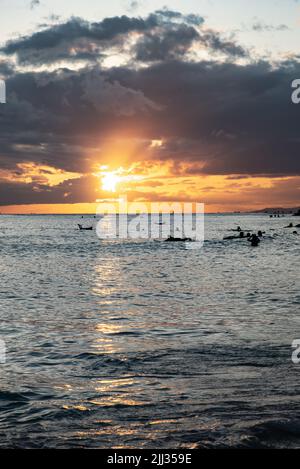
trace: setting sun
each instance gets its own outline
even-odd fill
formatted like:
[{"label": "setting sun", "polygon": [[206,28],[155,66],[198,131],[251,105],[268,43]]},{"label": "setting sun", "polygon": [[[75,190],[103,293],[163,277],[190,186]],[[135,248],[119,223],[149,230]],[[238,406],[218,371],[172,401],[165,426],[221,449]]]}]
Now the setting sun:
[{"label": "setting sun", "polygon": [[99,167],[97,171],[92,174],[99,179],[101,188],[104,191],[115,193],[116,191],[121,192],[127,191],[133,188],[132,184],[140,183],[145,177],[141,175],[133,174],[134,169],[133,165],[128,168],[119,167],[118,169],[110,170],[109,172],[109,166],[103,165]]},{"label": "setting sun", "polygon": [[106,191],[112,192],[116,192],[116,187],[117,185],[120,181],[120,176],[119,176],[113,172],[108,172],[104,174],[102,178],[102,189]]}]

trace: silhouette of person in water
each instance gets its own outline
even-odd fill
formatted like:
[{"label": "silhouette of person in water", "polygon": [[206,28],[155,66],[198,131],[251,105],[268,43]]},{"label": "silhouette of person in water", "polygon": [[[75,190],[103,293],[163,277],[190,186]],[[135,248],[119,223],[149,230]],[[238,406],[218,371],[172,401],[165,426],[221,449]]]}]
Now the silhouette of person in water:
[{"label": "silhouette of person in water", "polygon": [[168,236],[170,237],[166,239],[165,242],[190,242],[193,240],[190,238],[181,238],[170,236]]},{"label": "silhouette of person in water", "polygon": [[249,239],[248,237],[248,241],[252,243],[250,244],[253,246],[258,246],[260,242],[261,242],[259,238],[256,234],[252,234],[252,237],[251,235]]}]

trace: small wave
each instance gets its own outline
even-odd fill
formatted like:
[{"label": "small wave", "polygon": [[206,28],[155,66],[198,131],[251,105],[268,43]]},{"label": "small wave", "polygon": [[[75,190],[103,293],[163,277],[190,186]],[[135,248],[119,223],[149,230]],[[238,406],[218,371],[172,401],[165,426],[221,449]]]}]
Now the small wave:
[{"label": "small wave", "polygon": [[15,408],[26,405],[31,401],[29,400],[33,397],[33,393],[25,394],[27,393],[17,393],[6,391],[0,391],[0,409],[3,410],[10,408]]}]

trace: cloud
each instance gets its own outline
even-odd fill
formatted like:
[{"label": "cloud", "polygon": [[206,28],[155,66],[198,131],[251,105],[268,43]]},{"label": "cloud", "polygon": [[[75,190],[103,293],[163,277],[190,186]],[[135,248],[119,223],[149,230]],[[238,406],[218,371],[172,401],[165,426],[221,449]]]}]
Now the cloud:
[{"label": "cloud", "polygon": [[25,36],[14,40],[8,41],[1,51],[7,55],[17,54],[19,63],[46,63],[53,62],[57,60],[66,59],[69,54],[74,60],[77,52],[90,52],[94,49],[94,54],[98,55],[101,50],[101,45],[103,49],[109,45],[120,40],[120,36],[133,32],[144,31],[155,25],[156,17],[152,16],[145,20],[140,18],[131,18],[125,15],[121,17],[104,18],[104,21],[91,23],[80,18],[72,18],[66,22],[52,25],[29,36]]},{"label": "cloud", "polygon": [[165,61],[181,58],[182,59],[192,50],[193,46],[199,46],[212,52],[217,53],[221,53],[229,56],[242,57],[246,57],[247,53],[242,47],[229,40],[222,37],[221,34],[211,29],[203,28],[204,24],[204,18],[195,14],[184,15],[178,12],[164,9],[162,10],[157,10],[154,15],[149,16],[155,16],[154,27],[144,32],[134,46],[135,56],[137,60],[142,62]]},{"label": "cloud", "polygon": [[30,5],[30,9],[32,10],[38,6],[40,6],[41,3],[40,0],[31,0]]},{"label": "cloud", "polygon": [[141,1],[133,0],[129,3],[128,10],[128,11],[132,13],[133,12],[137,10],[140,6],[142,2]]},{"label": "cloud", "polygon": [[153,110],[159,111],[162,108],[146,97],[141,91],[122,86],[118,81],[111,82],[107,81],[95,71],[91,74],[87,74],[84,86],[84,93],[82,97],[92,104],[100,113],[111,113],[120,116],[132,116],[138,113],[144,113]]},{"label": "cloud", "polygon": [[233,41],[225,38],[218,32],[211,29],[204,28],[204,18],[194,14],[184,15],[178,12],[164,9],[150,14],[147,18],[125,16],[106,18],[99,22],[89,22],[80,18],[74,17],[63,23],[51,24],[29,36],[21,37],[7,42],[1,51],[8,56],[16,55],[19,64],[28,65],[38,65],[66,61],[80,61],[91,62],[100,61],[110,54],[111,48],[118,48],[120,53],[126,50],[131,56],[132,60],[136,59],[143,62],[166,60],[182,57],[196,44],[215,53],[220,53],[236,57],[247,57],[247,52]]},{"label": "cloud", "polygon": [[[299,107],[291,104],[291,81],[300,75],[300,65],[297,57],[290,57],[288,61],[275,64],[265,61],[239,63],[235,58],[245,57],[246,51],[233,41],[224,39],[218,31],[208,29],[201,17],[164,9],[156,12],[144,19],[124,17],[108,18],[98,23],[92,23],[76,18],[7,43],[2,50],[3,58],[0,64],[0,71],[6,78],[8,94],[6,106],[0,106],[0,204],[78,202],[93,202],[99,195],[95,188],[100,185],[93,176],[93,166],[117,161],[117,165],[127,167],[138,161],[140,169],[167,165],[170,175],[181,178],[199,176],[271,177],[276,178],[300,176],[299,139]],[[75,71],[65,66],[42,72],[33,67],[27,72],[12,63],[12,55],[16,54],[20,63],[47,64],[67,55],[72,48],[76,49],[75,54],[85,56],[88,65]],[[113,44],[121,45],[133,31],[135,40],[131,45],[131,58],[126,65],[103,66],[100,62],[91,59],[97,54],[107,54]],[[71,181],[67,179],[53,186],[43,172],[45,167],[54,168],[62,178],[75,175]],[[207,60],[189,56],[195,44],[209,52]],[[24,178],[24,169],[31,167],[36,177]],[[124,142],[116,151],[109,150],[117,138]],[[222,59],[216,56],[218,52],[226,56]]]},{"label": "cloud", "polygon": [[0,195],[1,205],[10,205],[33,204],[37,203],[42,204],[71,203],[90,203],[95,202],[96,199],[108,194],[96,189],[99,181],[93,176],[84,176],[70,181],[68,180],[58,185],[51,187],[46,187],[38,183],[29,184],[16,182],[7,182],[5,181],[0,184]]},{"label": "cloud", "polygon": [[0,59],[0,78],[5,78],[14,74],[14,64],[9,61]]},{"label": "cloud", "polygon": [[[2,152],[9,150],[18,159],[28,157],[21,144],[35,145],[37,160],[43,158],[50,164],[52,159],[63,168],[73,171],[76,159],[80,157],[80,145],[74,151],[79,139],[93,141],[96,135],[105,138],[113,128],[122,134],[134,135],[138,139],[164,139],[163,145],[151,149],[151,157],[203,163],[202,171],[208,173],[295,174],[299,169],[298,144],[298,108],[290,103],[290,84],[293,77],[300,75],[300,65],[296,62],[287,66],[282,64],[275,68],[265,62],[240,66],[233,63],[198,62],[192,63],[173,61],[154,65],[138,70],[124,67],[102,70],[98,67],[77,72],[59,71],[48,73],[22,73],[9,78],[7,82],[10,93],[8,105],[0,113]],[[16,150],[13,144],[19,145]]]},{"label": "cloud", "polygon": [[191,47],[194,41],[199,40],[199,35],[194,28],[186,25],[180,25],[173,28],[167,29],[159,34],[157,32],[145,34],[140,41],[138,41],[135,47],[136,59],[139,61],[145,62],[171,60],[180,57],[184,57]]},{"label": "cloud", "polygon": [[283,24],[276,25],[268,24],[264,23],[260,21],[258,21],[253,24],[252,29],[257,32],[265,32],[282,31],[286,31],[290,28],[287,25]]}]

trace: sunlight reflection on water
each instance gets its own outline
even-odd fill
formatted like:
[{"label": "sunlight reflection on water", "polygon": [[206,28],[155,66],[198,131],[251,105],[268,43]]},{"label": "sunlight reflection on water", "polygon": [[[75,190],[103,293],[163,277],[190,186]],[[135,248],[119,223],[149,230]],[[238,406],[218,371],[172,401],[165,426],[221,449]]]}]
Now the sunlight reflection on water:
[{"label": "sunlight reflection on water", "polygon": [[[207,216],[206,221],[206,243],[202,250],[188,251],[179,245],[149,241],[99,241],[94,232],[78,232],[76,217],[2,217],[6,230],[0,232],[1,268],[0,302],[1,308],[1,339],[5,339],[8,350],[8,361],[0,370],[1,445],[9,443],[22,447],[77,447],[182,447],[252,444],[258,433],[263,439],[266,425],[270,445],[278,435],[272,428],[274,415],[283,429],[286,419],[291,419],[297,447],[300,435],[295,429],[295,416],[299,411],[298,388],[299,369],[291,364],[291,341],[299,336],[299,239],[283,228],[291,219],[270,219],[266,216],[240,216]],[[237,223],[248,228],[266,229],[268,236],[256,250],[245,240],[221,241]]]}]

